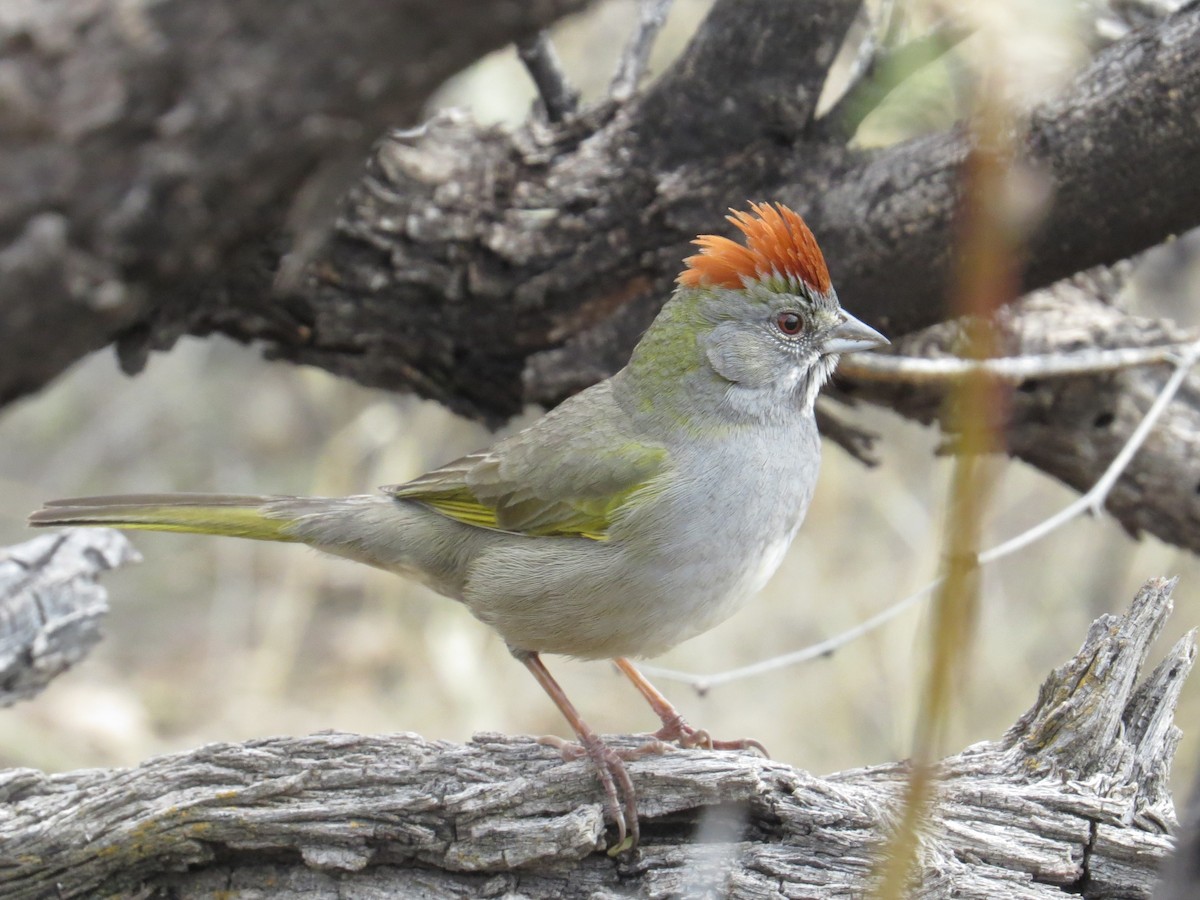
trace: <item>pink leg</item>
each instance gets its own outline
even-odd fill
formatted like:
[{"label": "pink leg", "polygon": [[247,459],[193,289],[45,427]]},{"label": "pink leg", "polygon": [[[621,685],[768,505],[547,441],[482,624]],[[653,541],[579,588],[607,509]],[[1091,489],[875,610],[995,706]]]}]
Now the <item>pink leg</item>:
[{"label": "pink leg", "polygon": [[[585,755],[591,759],[599,777],[605,794],[607,810],[616,823],[618,830],[618,848],[631,849],[636,846],[639,838],[639,824],[634,787],[622,761],[621,755],[609,748],[582,718],[561,687],[545,667],[537,653],[526,651],[513,651],[515,657],[523,663],[553,701],[576,734],[579,744],[575,745],[556,739],[543,739],[563,751],[564,758],[573,759]],[[630,841],[626,848],[627,833]]]},{"label": "pink leg", "polygon": [[705,749],[728,750],[753,750],[767,758],[767,752],[761,743],[752,739],[740,739],[728,741],[715,741],[707,731],[690,726],[668,700],[642,674],[627,658],[615,658],[614,663],[631,681],[661,720],[663,726],[652,736],[659,742],[674,742],[684,748],[700,747]]}]

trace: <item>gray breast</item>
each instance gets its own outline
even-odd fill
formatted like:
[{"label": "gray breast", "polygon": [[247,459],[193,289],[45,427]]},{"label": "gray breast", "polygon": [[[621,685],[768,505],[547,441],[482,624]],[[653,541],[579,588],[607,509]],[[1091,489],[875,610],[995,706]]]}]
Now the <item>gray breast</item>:
[{"label": "gray breast", "polygon": [[576,538],[498,536],[496,544],[473,559],[463,597],[469,607],[516,648],[591,658],[655,655],[725,619],[761,587],[778,566],[810,502],[817,475],[818,447],[815,427],[795,427],[785,434],[748,436],[743,440],[704,440],[671,449],[674,469],[664,486],[613,525],[610,542]]}]

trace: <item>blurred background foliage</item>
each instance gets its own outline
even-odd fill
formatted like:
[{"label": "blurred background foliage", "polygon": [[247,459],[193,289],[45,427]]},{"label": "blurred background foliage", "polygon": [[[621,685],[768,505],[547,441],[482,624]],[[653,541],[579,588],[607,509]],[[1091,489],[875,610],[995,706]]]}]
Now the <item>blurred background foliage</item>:
[{"label": "blurred background foliage", "polygon": [[[112,608],[103,645],[35,701],[0,711],[0,765],[58,769],[135,763],[151,755],[215,741],[336,729],[370,732],[409,731],[461,742],[477,731],[566,734],[565,722],[499,640],[458,605],[401,579],[296,547],[180,535],[134,534],[145,563],[106,577]],[[401,481],[494,439],[480,426],[456,418],[434,404],[362,388],[315,370],[264,362],[254,350],[219,339],[182,341],[134,379],[120,375],[110,350],[84,361],[49,389],[0,413],[0,546],[29,538],[23,517],[47,499],[85,494],[175,490],[342,495]],[[934,455],[940,437],[875,409],[859,408],[854,421],[880,431],[882,466],[868,471],[835,446],[827,446],[820,488],[798,540],[767,590],[724,625],[671,651],[657,665],[712,673],[801,647],[847,629],[927,582],[938,570],[938,544],[949,462]],[[1194,556],[1148,538],[1136,541],[1104,518],[1080,521],[985,573],[982,616],[963,705],[951,726],[949,747],[998,737],[1033,700],[1045,673],[1076,652],[1093,617],[1123,609],[1145,578],[1180,574],[1176,616],[1162,639],[1164,647],[1200,620],[1200,565]],[[683,685],[659,683],[692,722],[722,737],[754,736],[782,760],[820,774],[907,756],[924,651],[925,606],[918,608],[827,658],[715,689],[703,697]],[[864,123],[855,141],[876,146],[950,126],[968,103],[974,36],[903,84]],[[1012,85],[1032,97],[1084,60],[1094,31],[1077,3],[996,3],[1037,63]],[[586,99],[601,96],[634,17],[633,0],[607,0],[555,29],[556,47]],[[527,115],[535,95],[514,51],[493,54],[449,83],[432,105],[466,106],[480,120],[515,125]],[[549,661],[591,724],[605,732],[649,730],[658,725],[628,684],[608,664]],[[1179,246],[1152,252],[1122,301],[1136,312],[1195,326],[1200,271]],[[1076,494],[1020,464],[1006,464],[987,528],[989,547],[1069,503]],[[700,0],[677,0],[653,61],[659,71],[680,50],[709,4]],[[1185,784],[1200,749],[1200,685],[1186,689],[1178,720],[1185,733],[1176,777]],[[920,33],[950,6],[905,5],[896,38]]]}]

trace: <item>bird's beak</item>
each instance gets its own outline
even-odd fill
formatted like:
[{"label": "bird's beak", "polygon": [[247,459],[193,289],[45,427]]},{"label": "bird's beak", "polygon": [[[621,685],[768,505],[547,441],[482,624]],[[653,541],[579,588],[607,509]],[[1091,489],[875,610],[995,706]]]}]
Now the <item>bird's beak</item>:
[{"label": "bird's beak", "polygon": [[842,321],[828,331],[822,349],[825,354],[846,353],[869,349],[880,346],[888,345],[890,341],[879,332],[847,313],[841,312]]}]

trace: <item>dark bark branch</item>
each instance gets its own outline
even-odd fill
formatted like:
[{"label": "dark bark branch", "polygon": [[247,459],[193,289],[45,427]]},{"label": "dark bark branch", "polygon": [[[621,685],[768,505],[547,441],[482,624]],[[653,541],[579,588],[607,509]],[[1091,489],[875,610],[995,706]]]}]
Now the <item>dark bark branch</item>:
[{"label": "dark bark branch", "polygon": [[823,0],[798,5],[764,0],[718,0],[682,57],[626,112],[639,163],[653,163],[656,175],[703,160],[714,166],[762,140],[782,147],[792,147],[810,125],[829,68],[840,47],[859,4],[850,0]]},{"label": "dark bark branch", "polygon": [[576,111],[580,94],[571,86],[547,32],[543,31],[517,44],[517,51],[537,88],[545,116],[550,123],[558,123]]},{"label": "dark bark branch", "polygon": [[[524,897],[685,896],[713,890],[731,898],[773,896],[861,897],[871,881],[874,856],[891,826],[906,772],[900,763],[820,777],[749,755],[689,751],[646,757],[629,765],[640,794],[643,843],[636,858],[604,855],[605,827],[594,779],[585,761],[568,762],[530,739],[483,735],[467,746],[428,742],[410,734],[384,737],[326,734],[214,745],[149,761],[134,769],[44,775],[31,769],[0,772],[0,893],[11,900],[161,892],[184,900],[222,891],[288,897],[494,896],[518,888]],[[924,843],[919,898],[1148,898],[1158,866],[1170,849],[1174,812],[1165,784],[1179,735],[1171,716],[1196,651],[1190,634],[1138,685],[1140,671],[1170,609],[1171,581],[1148,583],[1125,616],[1104,616],[1094,624],[1079,654],[1045,680],[1034,705],[1000,741],[977,745],[944,761],[936,811]]]},{"label": "dark bark branch", "polygon": [[0,50],[5,64],[0,115],[0,329],[6,338],[0,361],[0,404],[37,388],[84,354],[109,343],[119,331],[141,333],[138,349],[167,346],[194,321],[194,307],[205,307],[207,327],[295,342],[297,326],[288,306],[270,298],[270,286],[285,249],[311,250],[327,227],[334,201],[357,174],[368,148],[387,128],[414,122],[429,94],[450,75],[487,52],[531,34],[587,0],[481,3],[476,0],[212,0],[174,0],[131,6],[118,0],[18,4],[0,27]]},{"label": "dark bark branch", "polygon": [[[316,266],[310,292],[289,306],[299,319],[295,342],[275,347],[279,356],[320,365],[370,384],[414,387],[464,412],[496,422],[532,399],[523,384],[528,366],[553,366],[558,359],[526,359],[533,353],[558,346],[564,356],[579,355],[571,337],[582,334],[591,350],[588,373],[568,372],[557,397],[599,376],[594,352],[600,350],[609,369],[616,367],[665,294],[666,263],[645,259],[648,241],[660,240],[664,166],[677,167],[686,159],[703,171],[733,143],[776,141],[781,129],[798,127],[816,99],[816,90],[778,100],[780,84],[820,73],[837,42],[828,33],[851,18],[853,6],[839,0],[807,5],[803,17],[789,4],[756,0],[752,3],[719,3],[681,60],[642,100],[618,109],[602,105],[553,130],[534,123],[516,135],[481,129],[458,117],[444,114],[418,133],[384,143],[351,198],[334,243]],[[714,81],[731,51],[715,52],[723,40],[738,40],[739,54],[778,69],[758,76],[752,66],[740,79],[764,92],[760,102],[734,99],[712,112]],[[683,242],[669,251],[672,270],[684,252]],[[765,115],[766,95],[776,111]]]},{"label": "dark bark branch", "polygon": [[[692,235],[714,229],[718,211],[747,197],[777,197],[809,212],[847,307],[896,335],[940,320],[950,260],[959,171],[967,145],[958,133],[924,138],[866,157],[819,138],[787,136],[778,115],[765,127],[762,110],[734,98],[728,118],[700,136],[704,116],[671,125],[669,99],[678,95],[681,108],[714,101],[712,61],[691,53],[648,96],[617,111],[593,110],[595,133],[531,130],[510,135],[442,116],[417,139],[385,143],[353,199],[307,298],[310,341],[276,348],[285,358],[320,365],[372,385],[411,387],[465,414],[497,422],[529,402],[551,403],[615,370],[665,297]],[[1200,221],[1200,129],[1185,127],[1200,107],[1200,58],[1188,50],[1200,41],[1200,6],[1109,47],[1057,102],[1036,113],[1027,143],[1031,163],[1045,170],[1055,192],[1048,218],[1030,245],[1030,284],[1042,284],[1098,261],[1116,260]],[[1144,153],[1129,155],[1130,133]],[[675,156],[663,142],[684,140]],[[763,32],[759,43],[774,44],[775,33]]]},{"label": "dark bark branch", "polygon": [[[255,13],[219,8],[193,22],[174,3],[158,4],[147,44],[118,31],[104,60],[117,59],[76,89],[122,99],[81,119],[44,123],[0,162],[25,189],[0,216],[12,238],[0,261],[6,352],[0,365],[0,399],[31,390],[72,359],[119,331],[128,366],[187,331],[264,340],[273,355],[321,366],[371,385],[416,390],[466,414],[497,423],[529,402],[552,403],[615,369],[666,294],[691,236],[718,226],[718,212],[749,197],[777,197],[809,213],[847,306],[897,336],[941,318],[963,139],[955,134],[928,137],[872,155],[853,154],[813,123],[811,110],[856,5],[845,0],[793,5],[764,0],[718,3],[682,60],[644,95],[621,107],[603,104],[554,129],[535,122],[513,136],[448,115],[385,142],[353,194],[337,235],[295,291],[272,294],[277,265],[293,273],[323,231],[302,226],[301,252],[282,262],[284,213],[298,190],[320,199],[339,178],[312,177],[322,160],[347,159],[384,125],[409,118],[436,81],[485,47],[524,33],[582,0],[523,5],[528,18],[464,30],[452,4],[418,0],[361,15],[339,3],[349,53],[329,51],[323,5],[313,0],[283,17],[287,28],[259,29]],[[1030,285],[1125,256],[1200,221],[1200,130],[1190,126],[1200,102],[1200,7],[1193,6],[1106,49],[1059,99],[1036,113],[1027,143],[1031,160],[1047,172],[1056,199],[1030,250]],[[170,85],[148,98],[132,97],[126,69],[138,70],[137,85]],[[75,171],[70,203],[48,190]],[[52,341],[33,324],[50,313],[59,324]],[[98,41],[117,27],[101,18],[92,31]],[[215,57],[228,62],[224,77],[212,78]],[[258,86],[245,97],[229,86]],[[87,44],[70,55],[89,60]]]}]

